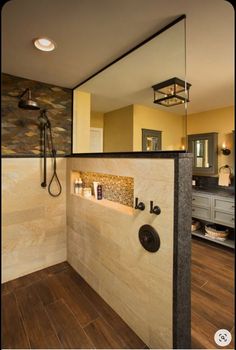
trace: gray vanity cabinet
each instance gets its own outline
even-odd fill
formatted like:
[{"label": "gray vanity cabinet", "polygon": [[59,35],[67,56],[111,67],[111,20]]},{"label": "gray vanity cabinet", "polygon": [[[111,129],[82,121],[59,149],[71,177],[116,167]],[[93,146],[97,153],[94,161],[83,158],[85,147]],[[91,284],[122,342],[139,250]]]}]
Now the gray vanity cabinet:
[{"label": "gray vanity cabinet", "polygon": [[211,222],[216,223],[230,227],[234,228],[234,198],[217,196],[211,194],[199,193],[192,193],[192,216],[195,218],[200,219]]},{"label": "gray vanity cabinet", "polygon": [[[214,223],[223,225],[234,229],[234,197],[225,197],[208,193],[199,193],[193,192],[192,197],[192,217],[202,220],[209,223]],[[230,238],[224,241],[220,241],[205,235],[205,233],[201,228],[198,230],[192,231],[192,235],[226,246],[234,249],[234,239]]]},{"label": "gray vanity cabinet", "polygon": [[218,197],[212,197],[212,218],[213,222],[214,222],[225,225],[230,227],[234,227],[234,201],[235,200],[226,198]]},{"label": "gray vanity cabinet", "polygon": [[203,194],[204,195],[199,194],[195,195],[195,193],[192,197],[192,216],[196,218],[202,219],[207,221],[211,219],[211,196]]}]

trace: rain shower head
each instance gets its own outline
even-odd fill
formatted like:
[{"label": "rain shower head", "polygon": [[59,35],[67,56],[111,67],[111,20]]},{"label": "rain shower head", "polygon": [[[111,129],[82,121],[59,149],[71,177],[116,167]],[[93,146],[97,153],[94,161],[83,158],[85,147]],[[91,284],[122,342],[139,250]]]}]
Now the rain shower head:
[{"label": "rain shower head", "polygon": [[[38,102],[33,101],[31,97],[31,90],[28,88],[19,96],[20,100],[18,104],[18,107],[23,109],[32,110],[39,110],[40,108],[37,103]],[[27,93],[28,93],[27,99],[23,99],[22,97]]]}]

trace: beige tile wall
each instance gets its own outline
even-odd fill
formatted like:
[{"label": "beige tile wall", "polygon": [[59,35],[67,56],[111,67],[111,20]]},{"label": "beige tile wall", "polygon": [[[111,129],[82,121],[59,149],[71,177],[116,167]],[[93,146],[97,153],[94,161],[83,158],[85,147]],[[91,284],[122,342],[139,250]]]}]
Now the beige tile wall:
[{"label": "beige tile wall", "polygon": [[[172,344],[173,260],[173,231],[174,167],[174,159],[80,159],[72,158],[67,160],[67,209],[68,237],[67,241],[68,255],[67,260],[77,271],[111,306],[130,326],[144,341],[151,348],[173,348]],[[146,210],[142,212],[135,209],[109,205],[109,200],[103,203],[74,195],[70,193],[70,174],[71,170],[85,171],[134,177],[134,195],[146,204]],[[138,229],[144,224],[150,224],[158,231],[161,242],[160,250],[155,253],[146,252],[138,241]],[[159,216],[149,213],[149,203],[150,199],[163,210]]]},{"label": "beige tile wall", "polygon": [[[50,196],[47,191],[40,186],[42,170],[42,160],[38,158],[11,158],[6,159],[2,159],[2,283],[66,260],[66,183],[65,179],[66,169],[66,158],[57,158],[58,174],[62,184],[63,190],[62,195],[56,198]],[[51,173],[51,158],[48,161],[48,180]]]}]

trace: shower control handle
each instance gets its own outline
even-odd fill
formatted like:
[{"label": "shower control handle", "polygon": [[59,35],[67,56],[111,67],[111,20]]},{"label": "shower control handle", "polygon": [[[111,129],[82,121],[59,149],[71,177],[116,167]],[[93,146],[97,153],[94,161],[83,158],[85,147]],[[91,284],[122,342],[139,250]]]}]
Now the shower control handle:
[{"label": "shower control handle", "polygon": [[157,214],[155,215],[160,215],[161,211],[160,207],[158,206],[153,206],[153,201],[150,201],[150,213]]},{"label": "shower control handle", "polygon": [[142,211],[145,209],[145,204],[143,202],[139,202],[138,204],[138,197],[136,197],[135,200],[135,209],[138,209]]}]

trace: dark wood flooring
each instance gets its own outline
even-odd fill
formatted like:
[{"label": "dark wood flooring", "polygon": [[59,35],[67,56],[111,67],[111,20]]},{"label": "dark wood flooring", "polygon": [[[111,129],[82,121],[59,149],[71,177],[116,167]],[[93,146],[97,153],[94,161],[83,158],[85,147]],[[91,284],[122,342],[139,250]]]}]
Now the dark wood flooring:
[{"label": "dark wood flooring", "polygon": [[[148,348],[142,341],[127,325],[71,267],[65,262],[3,284],[2,289],[2,348],[15,349],[32,348],[36,349],[85,348],[139,349]],[[233,291],[234,281],[233,276],[234,256],[232,252],[216,246],[212,246],[203,241],[193,240],[192,247],[192,349],[217,348],[213,338],[216,331],[221,328],[225,328],[233,332],[234,309],[233,304]],[[233,348],[233,343],[226,348]]]},{"label": "dark wood flooring", "polygon": [[40,349],[56,349],[66,348],[74,349],[98,348],[126,349],[124,348],[143,349],[147,347],[143,342],[127,325],[75,271],[65,262],[11,281],[2,285],[2,348],[15,349],[29,348]]},{"label": "dark wood flooring", "polygon": [[[229,330],[234,338],[234,252],[216,244],[214,245],[202,240],[192,239],[192,279],[191,298],[192,306],[191,310],[192,316],[192,349],[211,349],[222,348],[214,343],[214,335],[217,330],[221,329],[225,329]],[[231,344],[223,349],[234,349],[234,340],[233,338]]]}]

